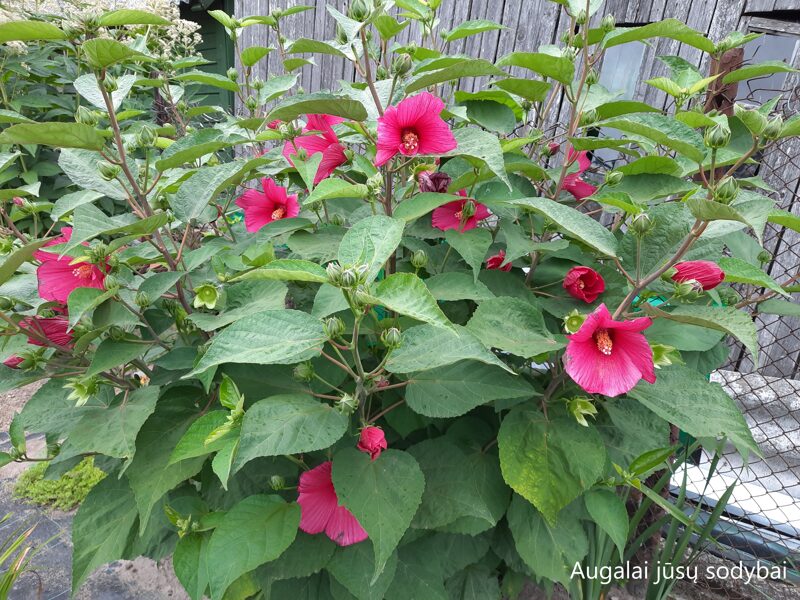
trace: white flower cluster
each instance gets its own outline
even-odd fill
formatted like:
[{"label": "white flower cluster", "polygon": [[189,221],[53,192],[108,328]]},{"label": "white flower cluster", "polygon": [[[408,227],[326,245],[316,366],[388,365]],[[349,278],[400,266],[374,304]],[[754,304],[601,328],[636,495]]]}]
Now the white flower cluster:
[{"label": "white flower cluster", "polygon": [[[180,19],[180,13],[176,0],[93,0],[89,2],[82,0],[0,0],[0,22],[23,19],[32,14],[51,16],[61,21],[62,25],[74,26],[89,18],[110,10],[125,8],[143,10],[160,16],[170,21],[172,25],[159,31],[159,35],[153,39],[150,49],[154,55],[166,59],[196,54],[196,48],[202,41],[197,23]],[[10,42],[5,47],[12,52],[22,53],[26,50],[24,43]]]}]

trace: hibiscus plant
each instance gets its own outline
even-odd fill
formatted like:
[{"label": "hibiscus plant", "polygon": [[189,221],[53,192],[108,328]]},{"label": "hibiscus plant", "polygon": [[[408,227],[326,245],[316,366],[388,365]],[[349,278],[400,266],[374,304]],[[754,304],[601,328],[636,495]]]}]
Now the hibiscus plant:
[{"label": "hibiscus plant", "polygon": [[[600,1],[560,0],[568,25],[560,44],[490,60],[458,54],[459,40],[501,27],[487,20],[439,28],[439,0],[353,0],[346,15],[328,6],[336,39],[286,39],[286,24],[314,7],[298,6],[240,19],[212,10],[234,44],[240,67],[223,76],[203,71],[200,57],[156,55],[151,47],[168,21],[153,13],[124,9],[92,15],[77,23],[42,15],[0,24],[0,42],[23,43],[25,57],[5,46],[0,117],[2,357],[0,390],[46,380],[11,425],[12,450],[1,461],[50,460],[48,471],[57,476],[90,455],[107,475],[90,493],[73,520],[73,586],[76,590],[96,568],[120,558],[172,556],[175,573],[191,598],[439,599],[516,597],[524,584],[564,585],[575,598],[602,598],[609,587],[572,577],[573,568],[615,566],[653,536],[665,516],[703,539],[709,532],[668,498],[669,471],[698,444],[712,455],[729,443],[746,456],[759,451],[735,402],[708,375],[725,361],[732,338],[744,344],[757,362],[758,344],[752,317],[756,312],[785,311],[794,280],[776,282],[764,271],[763,230],[767,222],[800,230],[798,217],[776,209],[764,181],[740,173],[771,144],[800,132],[800,118],[781,121],[775,101],[763,106],[718,106],[711,102],[742,80],[789,68],[774,62],[706,74],[678,56],[661,57],[671,74],[648,82],[669,96],[664,108],[624,99],[598,82],[604,52],[615,46],[671,37],[715,60],[753,38],[735,33],[715,41],[674,20],[623,29],[598,13]],[[298,68],[311,69],[307,53],[327,54],[354,66],[357,82],[309,94],[298,88]],[[44,110],[29,99],[27,64],[61,79],[37,84],[46,94],[65,94],[60,110]],[[235,93],[237,112],[206,104],[203,85]],[[241,47],[242,32],[258,26],[276,47]],[[46,434],[47,448],[37,453],[26,450],[25,434]],[[263,59],[283,69],[262,81],[252,70]],[[401,44],[395,36],[407,27],[419,32],[415,43]],[[479,92],[458,90],[477,76]]]}]

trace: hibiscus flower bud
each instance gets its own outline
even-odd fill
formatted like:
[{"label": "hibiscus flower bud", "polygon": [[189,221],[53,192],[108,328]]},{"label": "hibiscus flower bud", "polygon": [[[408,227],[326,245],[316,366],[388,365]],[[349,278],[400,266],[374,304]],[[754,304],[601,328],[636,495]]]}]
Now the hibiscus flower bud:
[{"label": "hibiscus flower bud", "polygon": [[653,360],[655,368],[660,368],[663,366],[669,366],[675,364],[684,364],[677,349],[671,346],[663,344],[650,344],[653,352]]},{"label": "hibiscus flower bud", "polygon": [[330,262],[326,267],[326,271],[328,278],[329,283],[333,285],[338,287],[342,285],[341,278],[343,270],[339,264],[335,262]]},{"label": "hibiscus flower bud", "polygon": [[106,92],[111,93],[117,91],[118,85],[116,79],[112,76],[106,74],[102,82],[103,87]]},{"label": "hibiscus flower bud", "polygon": [[359,276],[354,267],[350,267],[343,270],[340,277],[340,282],[342,287],[349,288],[353,288],[358,284],[359,280]]},{"label": "hibiscus flower bud", "polygon": [[409,72],[412,66],[412,58],[407,54],[396,54],[392,62],[391,69],[392,75],[400,77]]},{"label": "hibiscus flower bud", "polygon": [[448,174],[441,172],[422,171],[417,176],[420,192],[424,192],[447,193],[447,191],[452,179]]},{"label": "hibiscus flower bud", "polygon": [[293,370],[293,377],[296,381],[305,382],[309,382],[313,380],[315,373],[313,365],[309,362],[305,362],[297,364]]},{"label": "hibiscus flower bud", "polygon": [[250,111],[253,112],[258,108],[259,104],[258,99],[254,96],[250,96],[246,98],[245,103],[246,108]]},{"label": "hibiscus flower bud", "polygon": [[576,299],[581,300],[587,303],[591,303],[595,301],[599,295],[605,291],[605,284],[604,280],[600,274],[592,268],[584,266],[576,266],[569,270],[565,277],[562,285],[569,295]]},{"label": "hibiscus flower bud", "polygon": [[546,156],[553,156],[558,152],[560,148],[560,143],[552,142],[547,145],[545,149],[543,149],[543,154]]},{"label": "hibiscus flower bud", "polygon": [[719,285],[725,278],[725,273],[717,264],[710,261],[698,260],[700,261],[686,261],[674,265],[674,274],[670,277],[674,282],[681,283],[690,281],[694,281],[698,283],[702,291],[707,291],[712,289]]},{"label": "hibiscus flower bud", "polygon": [[359,283],[364,283],[366,280],[369,273],[370,268],[369,264],[364,263],[357,265],[354,267]]},{"label": "hibiscus flower bud", "polygon": [[12,299],[7,296],[0,296],[0,310],[4,310],[4,311],[12,309],[15,305],[15,303]]},{"label": "hibiscus flower bud", "polygon": [[577,332],[583,324],[586,319],[586,315],[582,314],[576,309],[575,309],[565,316],[563,320],[564,328],[566,332],[572,334]]},{"label": "hibiscus flower bud", "polygon": [[583,127],[591,125],[598,121],[598,114],[595,109],[591,109],[581,113],[579,121],[579,125]]},{"label": "hibiscus flower bud", "polygon": [[653,229],[654,223],[650,217],[645,213],[640,213],[633,217],[630,224],[631,231],[638,236],[643,236]]},{"label": "hibiscus flower bud", "polygon": [[590,398],[586,397],[576,397],[567,402],[568,411],[576,420],[579,424],[585,427],[590,426],[586,419],[587,415],[593,418],[597,415],[597,409]]},{"label": "hibiscus flower bud", "polygon": [[97,112],[84,106],[79,106],[75,114],[75,121],[78,123],[94,126],[99,122],[99,116]]},{"label": "hibiscus flower bud", "polygon": [[400,330],[394,327],[391,327],[380,334],[381,341],[387,349],[392,350],[398,348],[402,342],[402,338]]},{"label": "hibiscus flower bud", "polygon": [[702,286],[698,281],[689,279],[680,283],[676,283],[673,294],[675,300],[680,302],[689,303],[696,301],[702,294]]},{"label": "hibiscus flower bud", "polygon": [[599,72],[595,68],[590,68],[586,76],[586,86],[592,86],[598,83],[600,78]]},{"label": "hibiscus flower bud", "polygon": [[762,133],[763,137],[767,140],[774,140],[779,138],[783,130],[784,125],[783,118],[779,115],[777,115],[767,123]]},{"label": "hibiscus flower bud", "polygon": [[462,222],[467,222],[465,221],[476,214],[476,205],[473,200],[469,199],[464,204],[461,211],[462,215]]},{"label": "hibiscus flower bud", "polygon": [[730,287],[719,288],[718,293],[722,302],[726,306],[735,306],[742,298],[738,292]]},{"label": "hibiscus flower bud", "polygon": [[761,250],[757,255],[757,259],[763,264],[767,263],[771,261],[773,257],[772,253],[766,250]]},{"label": "hibiscus flower bud", "polygon": [[104,288],[108,291],[113,291],[115,292],[119,290],[121,284],[117,277],[112,274],[107,274],[103,281]]},{"label": "hibiscus flower bud", "polygon": [[71,391],[67,399],[75,401],[76,406],[82,406],[98,392],[98,380],[95,376],[83,378],[79,377],[69,379],[63,388]]},{"label": "hibiscus flower bud", "polygon": [[368,0],[352,0],[349,7],[348,16],[352,19],[361,22],[365,21],[369,16],[371,11],[371,7]]},{"label": "hibiscus flower bud", "polygon": [[238,71],[235,67],[231,67],[227,70],[226,74],[229,79],[234,82],[238,80],[239,75]]},{"label": "hibiscus flower bud", "polygon": [[216,286],[207,282],[206,284],[202,284],[195,289],[195,297],[193,303],[194,308],[200,309],[201,308],[214,309],[219,299],[219,292]]},{"label": "hibiscus flower bud", "polygon": [[411,258],[411,264],[417,269],[422,269],[426,267],[428,263],[428,257],[425,251],[420,249],[414,252]]},{"label": "hibiscus flower bud", "polygon": [[332,225],[340,227],[345,225],[346,221],[344,217],[337,213],[331,216],[330,221]]},{"label": "hibiscus flower bud", "polygon": [[576,23],[579,25],[583,25],[587,23],[588,17],[587,11],[585,9],[581,9],[575,16]]},{"label": "hibiscus flower bud", "polygon": [[368,178],[366,184],[368,189],[371,194],[377,194],[381,189],[383,185],[383,177],[380,173],[376,173],[376,174]]},{"label": "hibiscus flower bud", "polygon": [[605,176],[605,182],[607,185],[612,187],[618,185],[624,179],[624,175],[621,171],[617,170],[613,170],[607,172]]},{"label": "hibiscus flower bud", "polygon": [[282,476],[278,475],[272,475],[269,480],[269,484],[271,489],[275,491],[279,491],[285,489],[285,480]]},{"label": "hibiscus flower bud", "polygon": [[336,403],[335,408],[342,414],[347,415],[351,415],[357,410],[358,406],[358,400],[353,395],[349,394],[344,394]]},{"label": "hibiscus flower bud", "polygon": [[723,204],[729,204],[737,197],[739,190],[739,184],[735,177],[726,177],[715,186],[713,194],[714,200]]},{"label": "hibiscus flower bud", "polygon": [[359,285],[355,291],[353,295],[353,299],[359,307],[365,308],[372,304],[372,297],[370,291],[368,287],[364,285]]},{"label": "hibiscus flower bud", "polygon": [[149,148],[154,146],[158,137],[157,130],[153,127],[146,125],[138,132],[136,140],[137,144],[140,148]]},{"label": "hibiscus flower bud", "polygon": [[135,302],[138,307],[143,308],[150,306],[152,302],[150,297],[147,293],[142,291],[138,291],[135,297]]},{"label": "hibiscus flower bud", "polygon": [[98,168],[101,176],[104,180],[109,181],[116,179],[119,175],[121,171],[120,167],[118,165],[114,165],[107,162],[102,161],[98,163]]},{"label": "hibiscus flower bud", "polygon": [[731,137],[731,132],[729,128],[720,124],[717,124],[705,130],[704,141],[706,146],[712,149],[717,149],[727,146]]},{"label": "hibiscus flower bud", "polygon": [[614,15],[608,14],[602,19],[601,24],[601,29],[607,33],[614,30],[616,27],[616,21]]},{"label": "hibiscus flower bud", "polygon": [[357,448],[361,451],[369,454],[373,461],[379,457],[382,451],[388,448],[384,433],[381,428],[374,426],[367,426],[362,429],[358,440]]},{"label": "hibiscus flower bud", "polygon": [[345,325],[342,319],[334,316],[325,320],[323,324],[323,328],[326,335],[329,339],[334,339],[339,337],[345,332]]}]

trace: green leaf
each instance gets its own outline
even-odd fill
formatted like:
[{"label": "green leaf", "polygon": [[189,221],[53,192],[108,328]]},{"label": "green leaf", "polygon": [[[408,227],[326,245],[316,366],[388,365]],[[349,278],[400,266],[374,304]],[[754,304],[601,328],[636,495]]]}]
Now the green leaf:
[{"label": "green leaf", "polygon": [[287,53],[291,54],[314,53],[325,54],[345,58],[348,56],[341,49],[332,43],[306,38],[297,38],[287,49]]},{"label": "green leaf", "polygon": [[506,173],[502,149],[497,136],[477,128],[472,127],[457,129],[454,133],[458,146],[447,155],[450,156],[464,156],[479,160],[506,185],[508,189],[512,189]]},{"label": "green leaf", "polygon": [[420,504],[425,484],[423,473],[414,458],[408,453],[392,449],[383,451],[380,457],[373,461],[368,454],[352,448],[345,448],[336,453],[333,460],[332,479],[340,503],[350,510],[368,534],[375,551],[375,570],[371,583],[375,582],[383,571],[389,558],[409,526]]},{"label": "green leaf", "polygon": [[108,338],[102,341],[98,347],[86,372],[86,376],[90,377],[119,366],[127,364],[142,355],[149,349],[149,345],[144,343],[131,341],[119,341]]},{"label": "green leaf", "polygon": [[236,472],[248,462],[258,457],[305,453],[330,447],[343,436],[349,426],[349,419],[330,405],[304,394],[287,394],[274,396],[258,401],[245,412],[240,439],[240,447],[231,471]]},{"label": "green leaf", "polygon": [[60,28],[50,23],[42,21],[22,20],[0,23],[0,43],[5,43],[13,41],[59,40],[63,40],[68,37]]},{"label": "green leaf", "polygon": [[366,278],[367,283],[374,280],[383,266],[395,252],[402,238],[405,222],[394,218],[381,215],[373,215],[357,222],[346,232],[340,244],[338,252],[338,259],[342,266],[348,266],[360,264],[368,264],[370,268]]},{"label": "green leaf", "polygon": [[[0,109],[0,123],[28,123],[32,122],[32,120],[14,111],[2,109]],[[2,27],[1,23],[0,27]]]},{"label": "green leaf", "polygon": [[117,181],[105,181],[99,172],[96,152],[80,149],[62,149],[58,159],[58,165],[71,181],[81,188],[93,191],[117,200],[123,200],[127,199],[127,193]]},{"label": "green leaf", "polygon": [[43,245],[53,238],[43,238],[29,243],[22,247],[17,249],[9,256],[5,260],[0,267],[0,285],[9,280],[16,272],[19,267],[26,262],[31,260],[35,252],[40,249]]},{"label": "green leaf", "polygon": [[501,594],[498,577],[494,571],[483,565],[472,565],[447,580],[445,586],[450,600],[479,600],[500,598]]},{"label": "green leaf", "polygon": [[562,230],[570,236],[576,238],[604,255],[613,257],[617,256],[617,241],[613,234],[595,220],[575,209],[546,198],[524,198],[507,201],[508,204],[529,208],[551,220]]},{"label": "green leaf", "polygon": [[422,280],[412,273],[396,273],[377,283],[370,295],[374,302],[383,306],[390,310],[417,320],[441,327],[453,327],[450,322],[442,311]]},{"label": "green leaf", "polygon": [[397,557],[394,553],[387,562],[385,568],[381,574],[374,582],[372,581],[375,562],[374,555],[374,550],[369,544],[360,543],[342,548],[337,548],[326,568],[336,581],[344,587],[347,591],[360,600],[383,600],[386,592],[394,578],[397,566]]},{"label": "green leaf", "polygon": [[721,331],[735,337],[742,342],[752,355],[755,363],[758,363],[758,338],[756,329],[751,317],[745,311],[730,307],[720,307],[693,305],[679,306],[670,312],[662,311],[646,303],[643,307],[646,313],[680,322]]},{"label": "green leaf", "polygon": [[515,95],[519,96],[532,102],[540,102],[544,100],[551,88],[551,83],[537,80],[518,78],[508,78],[498,81],[494,81],[492,85]]},{"label": "green leaf", "polygon": [[736,447],[740,453],[753,452],[760,456],[760,451],[740,410],[719,384],[710,382],[701,374],[691,369],[678,366],[674,366],[659,370],[655,384],[640,383],[628,393],[655,413],[695,438],[715,439],[725,435]]},{"label": "green leaf", "polygon": [[220,450],[226,447],[233,436],[238,434],[238,427],[223,436],[206,443],[210,434],[223,425],[228,421],[229,411],[215,410],[207,413],[194,421],[180,440],[172,452],[169,463],[170,465],[185,459],[204,456]]},{"label": "green leaf", "polygon": [[[107,108],[96,77],[94,74],[86,74],[77,78],[73,83],[76,91],[93,105],[107,114]],[[116,79],[117,85],[117,89],[110,94],[113,107],[118,110],[122,102],[130,92],[137,79],[136,75],[125,75]]]},{"label": "green leaf", "polygon": [[509,372],[514,372],[484,346],[475,336],[464,327],[444,328],[431,325],[420,325],[403,331],[401,346],[392,352],[386,364],[387,370],[394,373],[406,373],[423,371],[455,363],[462,360],[476,360],[485,364],[498,366]]},{"label": "green leaf", "polygon": [[787,73],[798,72],[785,62],[778,60],[771,60],[747,65],[729,72],[722,79],[723,84],[729,84],[782,72]]},{"label": "green leaf", "polygon": [[409,378],[405,399],[409,408],[424,416],[441,418],[461,416],[474,408],[495,400],[502,399],[530,398],[539,394],[524,378],[512,376],[495,367],[472,361],[461,361],[454,364],[415,373]]},{"label": "green leaf", "polygon": [[156,25],[167,26],[171,24],[168,20],[152,12],[142,10],[126,9],[111,10],[99,16],[98,24],[102,27],[115,27],[133,25]]},{"label": "green leaf", "polygon": [[229,586],[242,575],[280,556],[291,544],[295,538],[300,520],[300,507],[295,503],[287,503],[277,495],[254,495],[242,500],[227,512],[215,529],[208,544],[206,563],[208,567],[208,576],[212,600],[221,600]]},{"label": "green leaf", "polygon": [[448,271],[423,280],[436,301],[453,301],[469,299],[478,302],[495,297],[493,293],[481,281],[475,281],[468,273],[462,272]]},{"label": "green leaf", "polygon": [[355,121],[364,121],[368,115],[363,104],[349,97],[320,92],[316,93],[300,95],[288,98],[271,110],[267,117],[268,121],[277,120],[289,122],[304,114],[327,114]]},{"label": "green leaf", "polygon": [[74,327],[81,319],[86,314],[116,294],[115,290],[106,291],[95,288],[77,288],[70,293],[67,304],[69,317],[69,326]]},{"label": "green leaf", "polygon": [[574,64],[572,60],[564,56],[554,56],[550,54],[526,52],[513,52],[503,57],[497,62],[498,66],[512,66],[521,67],[535,72],[545,77],[551,78],[565,84],[571,84],[573,80],[575,72]]},{"label": "green leaf", "polygon": [[758,304],[758,311],[762,313],[785,316],[800,317],[800,304],[789,301],[773,298]]},{"label": "green leaf", "polygon": [[607,34],[602,45],[607,48],[635,41],[647,40],[656,37],[664,37],[673,39],[696,48],[710,54],[714,53],[715,46],[713,41],[709,40],[705,35],[676,19],[667,19],[661,21],[638,27],[619,28]]},{"label": "green leaf", "polygon": [[462,197],[454,194],[444,194],[432,192],[423,192],[404,200],[398,205],[393,214],[394,218],[401,219],[407,222],[414,220],[429,213],[440,206],[449,202],[462,199]]},{"label": "green leaf", "polygon": [[214,337],[208,349],[194,369],[185,378],[195,376],[214,366],[226,363],[280,364],[293,364],[318,356],[326,339],[321,322],[307,313],[294,310],[270,310],[242,318]]},{"label": "green leaf", "polygon": [[492,234],[488,229],[480,228],[475,228],[470,230],[462,232],[455,230],[446,230],[445,235],[446,242],[459,253],[467,264],[472,268],[474,281],[477,281],[480,270],[487,252],[492,243]]},{"label": "green leaf", "polygon": [[443,35],[443,39],[448,42],[479,34],[488,31],[506,29],[507,27],[489,20],[479,19],[475,20],[462,21],[458,26]]},{"label": "green leaf", "polygon": [[449,81],[466,77],[493,76],[504,76],[507,74],[488,61],[483,59],[471,59],[449,65],[444,68],[433,71],[424,72],[416,76],[407,84],[406,89],[407,94]]},{"label": "green leaf", "polygon": [[788,297],[789,295],[776,281],[761,269],[741,259],[729,257],[723,257],[717,262],[725,274],[725,281],[733,283],[743,283],[770,289]]},{"label": "green leaf", "polygon": [[102,134],[92,126],[78,123],[42,122],[44,123],[20,123],[3,130],[0,134],[0,144],[35,145],[43,145],[64,148],[79,148],[93,150],[101,150],[104,146],[105,140]]},{"label": "green leaf", "polygon": [[[320,571],[327,566],[337,546],[324,535],[311,535],[299,531],[293,543],[280,557],[264,565],[257,570],[258,577],[264,584],[264,590],[268,593],[273,582],[288,579],[306,578]],[[369,546],[365,544],[359,544],[352,547],[364,548]],[[272,598],[279,600],[281,598],[267,595],[266,600]]]},{"label": "green leaf", "polygon": [[443,527],[465,518],[473,519],[482,523],[478,526],[484,530],[495,526],[505,513],[509,500],[509,489],[504,483],[496,456],[479,452],[468,454],[446,438],[440,437],[435,439],[426,440],[411,447],[408,451],[417,461],[424,475],[426,484],[421,504],[412,521],[412,527],[419,529],[434,529]]},{"label": "green leaf", "polygon": [[173,79],[177,81],[186,81],[214,87],[232,92],[240,92],[240,85],[235,81],[233,81],[225,75],[204,71],[196,70],[174,76]]},{"label": "green leaf", "polygon": [[411,21],[410,20],[399,22],[389,15],[385,14],[381,14],[374,18],[373,23],[379,34],[382,39],[388,41],[399,33],[409,25]]},{"label": "green leaf", "polygon": [[277,259],[260,268],[246,272],[234,279],[237,280],[267,280],[300,281],[323,283],[329,282],[326,270],[316,263],[310,261],[298,259]]},{"label": "green leaf", "polygon": [[252,67],[269,54],[274,48],[270,47],[258,46],[257,45],[248,47],[241,51],[241,55],[240,59],[243,65],[247,67]]},{"label": "green leaf", "polygon": [[628,133],[645,137],[654,142],[676,151],[695,162],[702,163],[706,150],[702,136],[698,132],[687,125],[671,117],[657,113],[645,113],[631,113],[608,119],[597,123],[597,127],[609,127]]},{"label": "green leaf", "polygon": [[244,136],[227,135],[216,129],[201,129],[178,140],[163,152],[160,160],[156,161],[155,166],[160,171],[164,171],[190,163],[202,157],[220,150],[248,140]]},{"label": "green leaf", "polygon": [[549,420],[538,410],[528,407],[516,407],[504,418],[498,434],[501,467],[505,480],[514,490],[533,504],[551,525],[555,524],[560,511],[592,485],[602,476],[606,459],[606,452],[602,441],[595,427],[582,427],[572,418],[560,417]]},{"label": "green leaf", "polygon": [[341,179],[331,178],[322,180],[301,204],[308,206],[315,202],[322,200],[344,198],[365,198],[368,194],[368,190],[366,186],[362,184],[353,184]]},{"label": "green leaf", "polygon": [[109,217],[92,204],[84,204],[77,207],[73,213],[73,231],[69,242],[62,247],[60,252],[64,253],[79,247],[84,242],[101,235],[130,234],[139,236],[151,233],[166,224],[168,220],[167,213],[159,210],[151,216],[143,219],[139,219],[129,214],[123,214],[113,217]]},{"label": "green leaf", "polygon": [[224,311],[216,315],[208,313],[195,312],[188,318],[204,331],[212,331],[230,324],[242,318],[268,310],[276,310],[285,308],[285,302],[288,289],[285,284],[267,279],[241,282],[227,288],[227,298]]},{"label": "green leaf", "polygon": [[207,166],[197,171],[180,185],[179,190],[170,198],[170,204],[177,218],[186,224],[193,219],[199,219],[206,208],[224,189],[241,182],[244,177],[254,168],[263,162],[263,159],[257,158],[247,161],[234,161],[213,166]]},{"label": "green leaf", "polygon": [[159,298],[171,289],[184,274],[179,271],[170,271],[166,272],[160,272],[154,273],[145,279],[139,286],[138,291],[145,293],[153,301]]},{"label": "green leaf", "polygon": [[172,557],[172,563],[175,574],[186,592],[192,600],[203,600],[208,584],[208,576],[205,566],[207,549],[211,534],[206,532],[204,533],[191,533],[179,539]]},{"label": "green leaf", "polygon": [[541,310],[538,306],[522,299],[507,297],[499,297],[484,301],[480,304],[467,325],[467,329],[487,346],[497,348],[524,358],[528,358],[560,349],[565,345],[555,340],[550,332],[546,328]]},{"label": "green leaf", "polygon": [[115,40],[106,38],[94,38],[84,41],[81,47],[84,55],[91,66],[100,69],[105,69],[117,63],[125,61],[150,61],[152,58],[125,45]]},{"label": "green leaf", "polygon": [[584,497],[587,510],[597,526],[609,536],[617,547],[619,551],[620,560],[622,560],[629,532],[629,519],[625,504],[621,498],[611,490],[603,489],[595,489],[588,492]]},{"label": "green leaf", "polygon": [[81,205],[94,202],[103,197],[103,194],[90,190],[80,190],[75,192],[63,195],[55,203],[50,214],[52,219],[57,220],[71,212],[76,208]]},{"label": "green leaf", "polygon": [[72,524],[72,590],[74,594],[90,574],[100,566],[123,558],[128,541],[137,519],[137,512],[133,494],[126,477],[107,476],[94,487],[80,505]]}]

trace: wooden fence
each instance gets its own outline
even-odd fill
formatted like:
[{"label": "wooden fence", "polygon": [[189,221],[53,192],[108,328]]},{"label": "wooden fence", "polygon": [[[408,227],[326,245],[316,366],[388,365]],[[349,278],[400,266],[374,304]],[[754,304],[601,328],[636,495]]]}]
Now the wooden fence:
[{"label": "wooden fence", "polygon": [[[598,22],[605,14],[613,14],[619,26],[640,25],[668,18],[677,19],[706,34],[713,40],[720,40],[730,31],[761,31],[785,37],[794,36],[800,41],[800,0],[607,0],[595,18]],[[513,51],[535,51],[542,45],[555,44],[566,26],[564,10],[549,0],[443,0],[439,13],[442,28],[447,29],[466,20],[489,19],[500,23],[507,28],[455,41],[447,51],[494,61]],[[625,45],[625,51],[607,55],[601,70],[601,83],[612,90],[623,89],[629,84],[626,95],[659,107],[665,107],[667,100],[664,93],[642,82],[666,74],[666,68],[656,57],[664,55],[678,55],[706,71],[709,67],[699,50],[669,39],[658,39],[651,47],[641,44]],[[796,377],[800,371],[800,328],[796,319],[763,315],[758,317],[760,341],[764,349],[763,372],[770,375]],[[315,4],[315,9],[285,19],[284,36],[290,40],[302,37],[330,40],[335,38],[335,22],[327,11],[324,0],[235,0],[235,16],[261,15],[298,4]],[[800,180],[800,143],[797,139],[780,144],[764,156],[759,175],[775,189],[778,207],[800,214],[798,187]],[[764,245],[774,256],[770,266],[771,275],[780,281],[797,272],[800,261],[800,235],[793,231],[769,226]],[[302,67],[300,82],[305,91],[336,89],[340,80],[354,81],[355,69],[344,59],[326,55],[316,55],[316,64]],[[243,45],[275,45],[274,32],[265,26],[251,26],[243,33]],[[782,82],[785,111],[792,114],[800,108],[798,78],[792,75]],[[276,51],[258,66],[257,75],[265,79],[269,73],[281,73],[279,58]],[[743,352],[736,348],[731,364],[742,371],[752,370],[753,366]],[[419,39],[419,31],[414,23],[399,34],[398,43]],[[464,80],[459,87],[468,91],[482,87],[486,80]],[[782,58],[800,69],[800,53],[795,51]],[[554,122],[564,122],[567,105],[563,103],[554,114]],[[346,13],[347,0],[329,0],[327,4]]]}]

